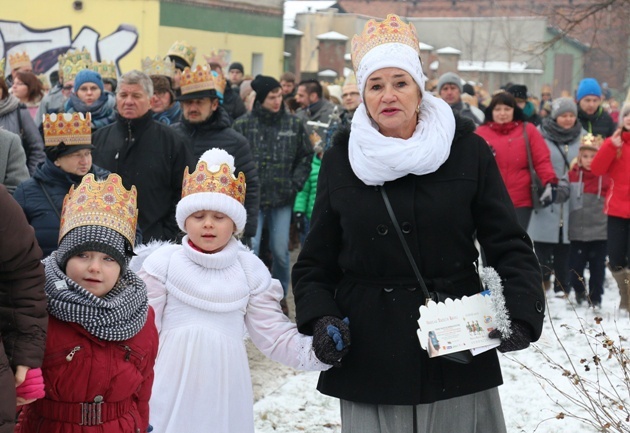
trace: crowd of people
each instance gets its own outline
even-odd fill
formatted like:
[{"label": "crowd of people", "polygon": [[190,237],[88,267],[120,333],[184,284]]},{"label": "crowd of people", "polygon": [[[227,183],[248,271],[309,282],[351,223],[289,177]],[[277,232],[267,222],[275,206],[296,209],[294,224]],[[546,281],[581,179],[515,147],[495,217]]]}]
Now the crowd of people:
[{"label": "crowd of people", "polygon": [[[509,324],[490,333],[501,353],[524,349],[541,336],[547,294],[568,298],[572,291],[576,304],[601,309],[606,265],[617,283],[621,299],[618,312],[630,312],[630,100],[618,110],[594,78],[583,78],[574,93],[554,98],[548,87],[535,99],[524,84],[510,83],[489,94],[450,71],[429,83],[422,69],[415,29],[393,14],[380,22],[371,19],[352,43],[353,73],[337,84],[296,78],[295,74],[247,76],[241,62],[224,63],[220,56],[197,57],[195,46],[177,40],[164,56],[144,59],[138,69],[119,73],[111,62],[95,62],[85,49],[60,54],[57,80],[48,88],[34,72],[27,52],[9,53],[10,76],[0,73],[0,189],[2,247],[0,273],[0,379],[1,383],[0,432],[84,432],[99,424],[105,432],[192,431],[206,425],[213,432],[253,432],[252,391],[243,339],[248,336],[267,357],[295,368],[322,371],[318,390],[340,399],[343,432],[427,431],[506,431],[498,391],[502,379],[496,350],[460,361],[429,357],[417,340],[419,307],[429,299],[469,296],[484,290],[477,268],[490,265],[501,276]],[[294,288],[296,324],[289,319],[288,292]],[[289,249],[297,243],[302,247],[292,270]]]}]

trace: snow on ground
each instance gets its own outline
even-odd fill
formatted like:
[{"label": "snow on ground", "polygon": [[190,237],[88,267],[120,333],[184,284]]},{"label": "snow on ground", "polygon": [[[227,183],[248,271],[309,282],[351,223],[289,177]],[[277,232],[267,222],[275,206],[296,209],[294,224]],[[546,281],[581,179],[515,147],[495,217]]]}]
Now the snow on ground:
[{"label": "snow on ground", "polygon": [[[602,309],[596,312],[583,306],[572,306],[573,295],[568,300],[555,298],[552,292],[548,292],[548,307],[543,334],[540,340],[527,350],[500,355],[501,364],[505,383],[500,389],[508,433],[593,433],[599,431],[592,426],[578,422],[578,416],[590,419],[587,411],[570,402],[570,396],[578,398],[581,394],[570,385],[569,378],[565,377],[561,368],[554,368],[555,364],[600,384],[602,390],[617,391],[626,402],[630,400],[628,387],[621,377],[621,368],[615,359],[607,359],[607,350],[595,340],[597,333],[604,331],[610,339],[623,346],[630,345],[624,339],[630,336],[630,321],[627,316],[618,318],[618,290],[612,277],[608,274]],[[321,433],[341,433],[338,400],[320,394],[316,389],[318,372],[297,372],[262,359],[254,354],[254,349],[249,352],[252,359],[252,374],[256,398],[254,408],[257,433],[290,433],[298,432]],[[602,367],[597,369],[592,360],[594,354],[600,355]],[[535,372],[551,382],[539,381],[530,371]],[[595,317],[602,317],[601,325],[595,324]],[[566,413],[564,419],[555,418],[560,413]],[[630,431],[630,424],[626,422],[624,431]],[[589,339],[579,330],[583,328]],[[602,373],[608,373],[610,380]],[[561,394],[556,387],[566,393]],[[543,353],[553,361],[547,360]]]}]

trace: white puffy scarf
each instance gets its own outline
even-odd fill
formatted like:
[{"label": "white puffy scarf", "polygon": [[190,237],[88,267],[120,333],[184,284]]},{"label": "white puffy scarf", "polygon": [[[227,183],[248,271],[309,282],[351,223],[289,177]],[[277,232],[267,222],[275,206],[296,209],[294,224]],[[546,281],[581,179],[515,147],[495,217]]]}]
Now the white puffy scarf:
[{"label": "white puffy scarf", "polygon": [[409,174],[422,175],[435,172],[448,158],[455,131],[455,119],[451,108],[446,102],[428,93],[424,92],[420,108],[419,121],[414,133],[409,139],[404,139],[382,136],[375,122],[369,118],[364,103],[360,104],[353,116],[349,141],[349,160],[355,175],[367,185],[382,185],[386,182],[398,179]]}]

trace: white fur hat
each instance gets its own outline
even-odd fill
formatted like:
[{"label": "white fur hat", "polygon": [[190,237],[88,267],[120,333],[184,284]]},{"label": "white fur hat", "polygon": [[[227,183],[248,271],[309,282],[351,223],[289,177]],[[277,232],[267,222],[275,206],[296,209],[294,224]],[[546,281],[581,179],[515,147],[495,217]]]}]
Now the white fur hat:
[{"label": "white fur hat", "polygon": [[236,234],[241,233],[244,229],[247,217],[244,205],[245,191],[245,178],[242,172],[238,177],[234,176],[235,169],[233,156],[222,149],[214,148],[205,152],[200,158],[195,171],[191,175],[185,170],[182,192],[182,198],[176,207],[176,220],[180,230],[185,231],[185,221],[192,214],[201,210],[209,210],[223,213],[233,220],[236,226]]}]

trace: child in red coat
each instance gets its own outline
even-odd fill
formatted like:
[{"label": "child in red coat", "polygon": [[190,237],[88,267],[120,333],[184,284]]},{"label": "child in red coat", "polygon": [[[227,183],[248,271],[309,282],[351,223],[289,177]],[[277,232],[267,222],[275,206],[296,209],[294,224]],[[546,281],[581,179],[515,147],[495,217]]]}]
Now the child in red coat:
[{"label": "child in red coat", "polygon": [[625,103],[619,115],[619,129],[610,137],[605,140],[592,163],[592,172],[596,175],[609,174],[612,183],[607,195],[604,211],[608,216],[608,242],[607,246],[610,270],[618,285],[621,297],[620,310],[630,310],[630,179],[630,117],[630,103]]},{"label": "child in red coat", "polygon": [[149,308],[145,284],[127,267],[133,252],[137,216],[136,189],[126,190],[119,175],[111,174],[104,182],[99,182],[89,173],[76,189],[72,188],[64,201],[61,217],[59,249],[44,260],[46,279],[45,289],[48,299],[49,320],[46,347],[42,369],[45,387],[45,397],[25,407],[20,416],[16,432],[76,433],[97,431],[103,433],[137,433],[147,431],[154,362],[157,354],[158,339],[153,310]]}]

